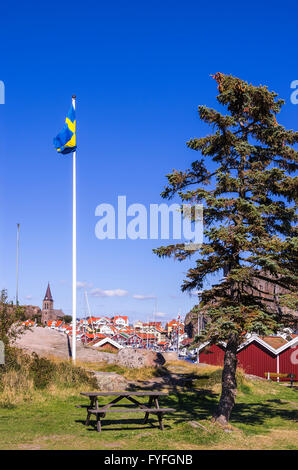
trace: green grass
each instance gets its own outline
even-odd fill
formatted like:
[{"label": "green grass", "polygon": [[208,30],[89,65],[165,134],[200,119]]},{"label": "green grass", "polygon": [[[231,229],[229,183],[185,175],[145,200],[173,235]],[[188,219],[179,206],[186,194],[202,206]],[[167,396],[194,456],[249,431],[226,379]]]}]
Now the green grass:
[{"label": "green grass", "polygon": [[103,362],[99,363],[88,363],[77,363],[82,367],[86,369],[97,371],[112,372],[122,375],[129,381],[143,380],[150,379],[154,377],[158,377],[169,373],[165,367],[153,367],[131,368],[127,368],[123,366],[116,364],[108,364]]},{"label": "green grass", "polygon": [[[297,397],[298,389],[263,381],[249,381],[240,374],[238,379],[239,387],[237,402],[232,415],[230,429],[225,430],[211,422],[212,413],[219,397],[220,387],[220,370],[210,368],[205,370],[189,368],[188,373],[194,376],[193,387],[188,389],[176,388],[169,396],[160,398],[161,406],[176,408],[176,413],[164,416],[165,432],[158,430],[156,417],[150,417],[149,424],[143,425],[143,413],[108,414],[103,421],[103,429],[101,433],[97,433],[93,424],[87,427],[83,425],[87,410],[75,408],[76,404],[86,404],[90,401],[79,395],[79,389],[63,391],[55,390],[40,390],[32,399],[11,408],[0,408],[0,449],[120,449],[127,450],[138,449],[161,450],[214,449],[298,449],[298,406]],[[101,405],[110,401],[109,397],[100,399]],[[82,386],[80,390],[85,390],[87,386]]]}]

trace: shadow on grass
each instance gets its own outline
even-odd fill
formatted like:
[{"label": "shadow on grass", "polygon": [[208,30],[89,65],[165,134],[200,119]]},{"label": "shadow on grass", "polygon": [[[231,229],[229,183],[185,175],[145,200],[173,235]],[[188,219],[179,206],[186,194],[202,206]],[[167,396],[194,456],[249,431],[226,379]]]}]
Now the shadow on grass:
[{"label": "shadow on grass", "polygon": [[[236,403],[231,416],[231,424],[261,425],[268,421],[275,418],[279,418],[288,421],[298,421],[298,411],[294,410],[286,409],[287,404],[277,399],[275,400],[267,400],[261,403]],[[200,420],[211,419],[217,405],[219,396],[210,390],[202,390],[195,393],[182,394],[179,407],[176,406],[177,412],[174,418],[177,423],[185,422],[194,419]],[[163,403],[167,406],[175,407],[174,400],[170,396],[165,399]]]},{"label": "shadow on grass", "polygon": [[[138,384],[130,383],[126,391],[165,391],[165,387],[168,389],[169,395],[175,395],[178,401],[178,409],[187,409],[190,413],[193,409],[194,401],[188,405],[185,400],[186,395],[191,391],[197,397],[199,396],[212,398],[216,399],[218,395],[213,393],[212,390],[205,388],[198,391],[194,391],[194,383],[198,386],[206,386],[210,380],[212,381],[211,376],[207,375],[201,376],[193,373],[173,374],[164,368],[168,372],[154,380],[142,381],[142,385],[141,388]],[[175,404],[171,398],[169,404],[166,397],[159,397],[163,404],[167,404],[170,406],[175,408]]]},{"label": "shadow on grass", "polygon": [[[220,383],[221,377],[221,371],[219,370],[207,375],[199,375],[191,373],[179,374],[173,374],[164,367],[162,371],[162,375],[155,378],[137,383],[130,383],[126,391],[149,391],[164,392],[166,388],[167,395],[163,395],[159,397],[159,404],[161,408],[168,407],[177,410],[173,413],[165,414],[163,418],[165,428],[172,428],[177,424],[183,424],[195,420],[210,420],[216,408],[219,398],[219,394],[214,392],[211,387],[215,384]],[[244,424],[254,426],[262,425],[274,418],[278,418],[289,421],[296,421],[298,418],[297,410],[286,409],[287,403],[278,399],[274,399],[262,401],[260,397],[260,402],[246,403],[240,402],[236,403],[232,413],[230,422],[235,425],[240,424]],[[158,428],[158,423],[149,419],[148,423],[145,426],[143,422],[144,417],[133,419],[103,419],[103,430],[119,430],[148,429],[148,425]],[[117,423],[125,425],[125,427],[114,427],[104,428]],[[129,425],[139,425],[136,427],[126,427]],[[168,418],[171,425],[166,424]],[[95,425],[95,420],[91,425]],[[78,422],[85,423],[83,420]],[[198,386],[198,390],[194,389]]]},{"label": "shadow on grass", "polygon": [[[236,403],[231,416],[231,424],[261,425],[270,420],[276,418],[288,421],[298,421],[298,410],[286,409],[287,403],[283,402],[279,399],[272,399],[259,403]],[[195,393],[182,394],[181,401],[181,405],[177,410],[175,422],[185,422],[194,419],[202,420],[211,418],[213,414],[217,404],[219,396],[209,390],[202,390]],[[167,406],[175,407],[175,404],[169,395],[163,403]]]},{"label": "shadow on grass", "polygon": [[[161,396],[159,401],[161,407],[171,407],[177,411],[173,413],[165,414],[163,418],[165,429],[172,429],[177,424],[183,424],[193,420],[210,420],[216,407],[219,396],[209,389],[189,392],[171,392],[166,396]],[[237,403],[233,410],[230,422],[235,425],[240,424],[255,426],[262,425],[274,418],[278,418],[290,421],[298,421],[298,411],[286,409],[287,404],[277,399],[273,399],[260,403]],[[135,419],[131,418],[123,419],[102,419],[103,430],[115,431],[128,430],[158,428],[158,422],[152,418],[144,425],[144,416]],[[90,422],[91,429],[87,428],[90,432],[96,425],[96,420]],[[84,426],[85,420],[76,420]],[[117,427],[108,427],[116,423]],[[172,423],[167,425],[167,419]],[[119,427],[119,423],[124,425]]]},{"label": "shadow on grass", "polygon": [[[212,392],[212,390],[202,390],[189,392],[182,392],[172,388],[168,395],[162,396],[159,397],[159,404],[161,408],[168,407],[177,410],[173,413],[165,413],[163,417],[163,421],[165,429],[171,429],[176,424],[185,423],[194,419],[197,419],[201,420],[210,418],[212,411],[216,405],[218,395]],[[102,418],[103,431],[106,426],[113,424],[123,424],[127,425],[132,424],[138,424],[136,428],[130,427],[124,427],[110,428],[107,430],[119,430],[148,429],[148,425],[152,427],[158,427],[158,421],[151,417],[145,425],[143,424],[145,414],[142,417],[134,419],[133,418],[121,419],[116,418],[112,419]],[[89,425],[96,426],[96,421],[92,420]],[[75,420],[79,423],[85,424],[85,420]],[[168,418],[171,422],[171,427],[167,422]],[[140,411],[140,413],[145,413],[144,411]],[[124,405],[117,405],[120,407]],[[129,412],[129,407],[127,409]]]},{"label": "shadow on grass", "polygon": [[[101,422],[102,427],[102,431],[120,431],[125,430],[129,431],[134,430],[144,430],[159,429],[159,425],[158,420],[154,421],[153,419],[149,419],[146,424],[143,423],[144,417],[140,418],[136,418],[118,419],[113,420],[109,419],[102,419]],[[87,431],[97,431],[96,426],[96,420],[92,420],[86,428]],[[165,429],[173,429],[170,425],[166,423],[164,418],[163,420]],[[76,423],[80,423],[85,426],[85,420],[75,420]],[[109,427],[111,426],[116,425],[123,425],[120,427]]]},{"label": "shadow on grass", "polygon": [[[253,425],[259,425],[263,424],[267,421],[274,418],[280,418],[284,420],[297,421],[298,419],[298,411],[285,409],[286,403],[282,403],[279,399],[274,399],[268,400],[262,403],[236,403],[232,413],[231,419],[231,423],[237,423]],[[278,407],[282,404],[282,408]]]}]

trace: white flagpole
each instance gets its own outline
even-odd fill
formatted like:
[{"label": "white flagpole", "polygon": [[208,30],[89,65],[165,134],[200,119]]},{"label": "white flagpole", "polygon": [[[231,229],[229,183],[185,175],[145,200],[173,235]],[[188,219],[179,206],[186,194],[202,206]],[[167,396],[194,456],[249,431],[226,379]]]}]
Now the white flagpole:
[{"label": "white flagpole", "polygon": [[19,269],[19,231],[20,225],[18,222],[17,227],[17,261],[16,278],[16,304],[17,306],[19,301],[18,296],[18,287]]},{"label": "white flagpole", "polygon": [[[73,154],[73,246],[72,261],[73,265],[72,280],[72,359],[75,364],[76,358],[76,320],[77,298],[77,280],[76,282],[77,274],[77,270],[76,247],[76,150]],[[76,98],[74,94],[72,97],[72,103],[75,110]]]},{"label": "white flagpole", "polygon": [[180,311],[179,309],[178,318],[178,322],[177,337],[177,356],[179,360],[179,336],[180,330],[179,332],[180,328]]}]

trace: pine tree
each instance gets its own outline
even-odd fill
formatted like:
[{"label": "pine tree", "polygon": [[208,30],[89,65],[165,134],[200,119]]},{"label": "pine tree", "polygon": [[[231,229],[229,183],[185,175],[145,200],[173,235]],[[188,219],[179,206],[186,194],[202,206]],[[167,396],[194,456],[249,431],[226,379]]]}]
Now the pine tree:
[{"label": "pine tree", "polygon": [[275,92],[270,92],[266,86],[254,86],[234,76],[218,73],[213,76],[218,85],[217,101],[227,109],[226,115],[205,106],[199,106],[199,118],[213,128],[214,132],[204,137],[191,139],[186,146],[201,153],[201,157],[192,163],[191,168],[184,171],[175,170],[167,176],[168,184],[162,193],[163,198],[170,199],[176,195],[180,196],[182,204],[191,204],[193,210],[196,204],[204,204],[204,243],[196,253],[186,250],[183,244],[161,247],[153,251],[160,257],[171,256],[181,261],[198,254],[194,266],[188,272],[182,286],[183,291],[203,288],[204,282],[210,275],[225,273],[223,279],[210,288],[203,291],[201,303],[194,308],[194,313],[203,309],[209,319],[201,339],[214,344],[224,342],[226,346],[222,379],[222,391],[219,403],[213,418],[223,424],[227,423],[234,405],[237,388],[236,378],[237,350],[247,333],[256,332],[262,335],[271,334],[291,323],[292,317],[283,313],[274,296],[264,299],[264,292],[258,286],[257,281],[266,281],[279,289],[285,289],[292,303],[297,291],[297,248],[298,244],[297,229],[297,177],[293,176],[298,167],[298,152],[293,147],[298,141],[298,132],[287,130],[277,122],[276,117],[284,103]]}]

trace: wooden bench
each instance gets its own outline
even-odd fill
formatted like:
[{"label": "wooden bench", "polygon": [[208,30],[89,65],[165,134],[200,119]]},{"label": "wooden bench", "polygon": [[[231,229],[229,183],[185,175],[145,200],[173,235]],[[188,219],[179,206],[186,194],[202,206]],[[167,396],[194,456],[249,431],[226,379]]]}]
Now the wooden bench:
[{"label": "wooden bench", "polygon": [[[89,393],[82,393],[80,394],[90,398],[90,405],[76,405],[80,408],[87,408],[87,417],[85,425],[89,425],[91,415],[96,415],[96,423],[97,431],[101,433],[101,419],[105,417],[107,413],[113,412],[116,413],[145,412],[144,424],[148,423],[149,413],[157,415],[160,429],[164,431],[163,418],[164,413],[171,413],[177,411],[172,408],[161,408],[157,399],[161,396],[165,396],[168,394],[161,392],[91,392]],[[114,400],[107,404],[102,406],[103,407],[98,406],[98,396],[118,396]],[[148,405],[138,402],[133,396],[149,397]],[[121,400],[125,398],[138,407],[134,408],[130,404],[126,405],[115,405]],[[153,407],[153,402],[155,406]]]},{"label": "wooden bench", "polygon": [[290,378],[291,388],[293,385],[294,379],[296,376],[295,374],[291,373],[279,373],[269,372],[269,371],[264,373],[264,374],[268,381],[269,380],[272,378],[276,378],[279,383],[279,381],[280,378]]}]

